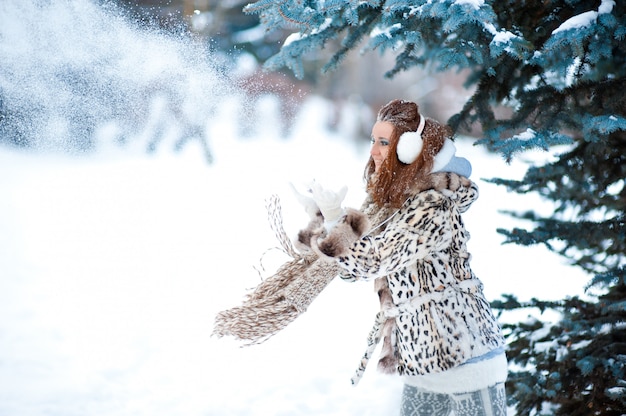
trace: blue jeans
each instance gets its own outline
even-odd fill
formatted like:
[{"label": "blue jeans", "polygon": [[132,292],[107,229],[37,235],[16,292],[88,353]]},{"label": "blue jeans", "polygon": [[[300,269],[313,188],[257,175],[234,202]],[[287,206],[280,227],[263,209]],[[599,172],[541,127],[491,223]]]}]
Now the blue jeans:
[{"label": "blue jeans", "polygon": [[504,383],[498,383],[494,385],[481,390],[465,393],[445,394],[432,392],[405,384],[403,392],[402,401],[401,416],[449,416],[453,410],[455,416],[506,416],[506,396]]}]

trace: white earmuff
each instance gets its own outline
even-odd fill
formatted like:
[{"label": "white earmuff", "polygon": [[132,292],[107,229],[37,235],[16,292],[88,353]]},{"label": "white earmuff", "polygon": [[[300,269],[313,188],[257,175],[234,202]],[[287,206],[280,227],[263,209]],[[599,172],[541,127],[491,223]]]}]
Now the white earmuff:
[{"label": "white earmuff", "polygon": [[398,158],[402,163],[409,164],[413,163],[417,158],[421,152],[423,145],[423,141],[421,135],[425,125],[425,117],[420,114],[420,122],[416,131],[414,132],[411,131],[403,133],[398,140],[397,147],[397,154]]}]

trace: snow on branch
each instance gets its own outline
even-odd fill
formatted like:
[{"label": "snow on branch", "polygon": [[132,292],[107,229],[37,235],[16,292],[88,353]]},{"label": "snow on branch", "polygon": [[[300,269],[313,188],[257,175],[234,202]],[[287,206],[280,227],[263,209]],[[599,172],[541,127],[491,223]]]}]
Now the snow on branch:
[{"label": "snow on branch", "polygon": [[553,35],[560,32],[573,29],[577,29],[590,26],[596,22],[598,15],[610,13],[615,5],[615,0],[602,0],[602,1],[597,11],[588,11],[572,17],[564,22],[556,29],[552,33]]}]

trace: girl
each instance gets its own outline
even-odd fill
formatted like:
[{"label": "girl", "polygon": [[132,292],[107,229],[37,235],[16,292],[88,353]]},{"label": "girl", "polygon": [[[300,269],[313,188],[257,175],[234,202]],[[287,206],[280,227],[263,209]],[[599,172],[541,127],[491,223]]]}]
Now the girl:
[{"label": "girl", "polygon": [[346,189],[337,194],[314,184],[310,194],[322,214],[298,235],[299,247],[313,251],[322,259],[339,266],[342,279],[350,281],[373,280],[381,302],[381,308],[368,343],[368,349],[353,380],[356,385],[377,343],[382,339],[383,345],[378,365],[383,372],[400,374],[405,381],[401,409],[402,416],[441,415],[506,415],[504,383],[507,376],[507,363],[501,330],[482,291],[482,284],[470,269],[470,256],[466,246],[469,236],[460,217],[478,197],[477,185],[468,179],[472,166],[464,159],[456,157],[449,128],[421,115],[413,102],[394,100],[382,107],[373,126],[371,156],[365,169],[368,197],[361,210],[343,209],[341,205]]}]

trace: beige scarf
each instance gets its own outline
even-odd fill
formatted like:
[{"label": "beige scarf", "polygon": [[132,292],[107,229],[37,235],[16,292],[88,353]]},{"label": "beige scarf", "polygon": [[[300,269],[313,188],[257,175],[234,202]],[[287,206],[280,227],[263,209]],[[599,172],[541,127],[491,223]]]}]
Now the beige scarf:
[{"label": "beige scarf", "polygon": [[283,227],[280,203],[278,196],[272,196],[269,201],[267,207],[270,224],[284,252],[292,258],[281,266],[273,275],[260,283],[244,300],[242,305],[219,312],[216,316],[213,334],[219,337],[231,336],[250,345],[262,343],[283,329],[305,311],[312,302],[339,272],[340,268],[336,263],[321,259],[311,252],[302,254],[295,250]]},{"label": "beige scarf", "polygon": [[[250,293],[246,296],[241,306],[234,307],[220,312],[216,315],[213,333],[219,337],[231,336],[250,345],[262,343],[284,328],[306,310],[311,303],[341,270],[336,262],[319,258],[312,251],[302,254],[295,250],[283,227],[280,203],[277,196],[272,196],[269,201],[267,207],[270,224],[284,252],[293,258],[281,266],[274,274],[263,281]],[[377,208],[367,200],[363,207],[364,213],[373,220],[373,224],[382,224],[390,210]],[[379,232],[385,227],[375,227],[370,232]],[[386,279],[380,278],[378,285],[384,281],[386,287]]]}]

